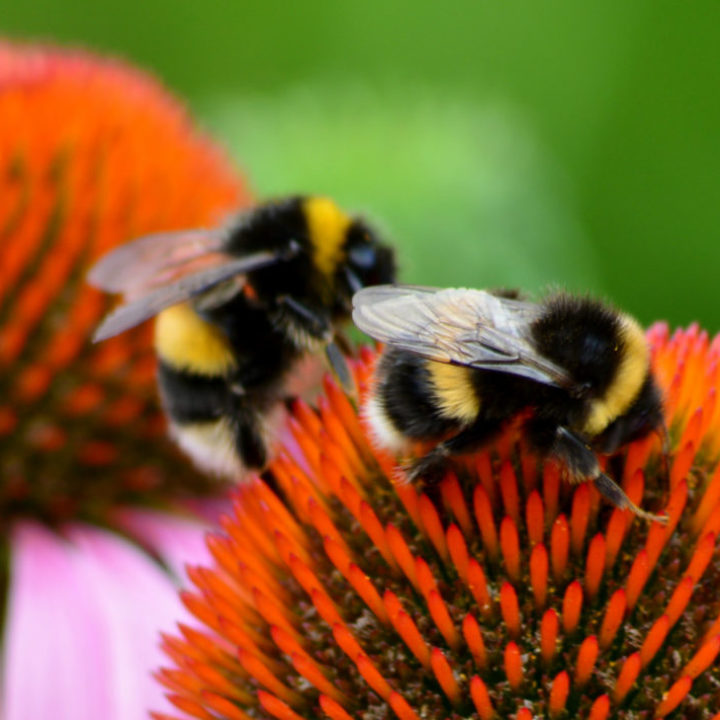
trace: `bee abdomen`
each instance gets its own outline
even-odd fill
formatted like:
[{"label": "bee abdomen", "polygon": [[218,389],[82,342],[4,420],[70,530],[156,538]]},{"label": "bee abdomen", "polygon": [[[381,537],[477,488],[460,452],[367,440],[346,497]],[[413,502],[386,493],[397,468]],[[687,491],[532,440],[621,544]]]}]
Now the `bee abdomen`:
[{"label": "bee abdomen", "polygon": [[443,363],[427,361],[426,367],[433,386],[436,405],[439,412],[443,417],[464,424],[471,424],[477,417],[480,411],[481,404],[474,380],[475,371],[467,367]]},{"label": "bee abdomen", "polygon": [[377,372],[377,380],[373,396],[367,404],[366,417],[379,444],[399,451],[406,439],[414,440],[434,438],[458,427],[458,422],[446,415],[436,401],[432,377],[428,367],[428,361],[406,352],[389,349],[381,357]]},{"label": "bee abdomen", "polygon": [[158,366],[158,382],[164,409],[174,422],[184,424],[215,420],[226,414],[228,407],[228,386],[225,378],[200,375],[175,369],[160,359]]},{"label": "bee abdomen", "polygon": [[200,468],[218,475],[230,477],[242,474],[246,468],[259,469],[264,467],[267,461],[267,448],[264,437],[262,409],[255,408],[252,400],[233,393],[224,377],[213,378],[176,370],[160,360],[158,371],[158,379],[164,407],[171,421],[171,433],[178,443],[193,459]]}]

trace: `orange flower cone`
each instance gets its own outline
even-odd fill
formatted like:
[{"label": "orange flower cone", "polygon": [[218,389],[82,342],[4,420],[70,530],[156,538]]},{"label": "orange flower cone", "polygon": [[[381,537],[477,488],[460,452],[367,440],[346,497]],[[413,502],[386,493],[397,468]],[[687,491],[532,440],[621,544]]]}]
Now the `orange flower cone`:
[{"label": "orange flower cone", "polygon": [[[716,545],[720,524],[720,407],[716,401],[720,376],[720,337],[712,341],[696,327],[671,335],[659,324],[648,332],[655,371],[664,393],[672,449],[666,466],[655,436],[631,444],[606,464],[631,498],[647,510],[668,512],[668,524],[648,523],[605,503],[590,484],[569,485],[557,464],[541,462],[527,450],[517,429],[480,453],[457,462],[432,494],[394,481],[403,474],[395,459],[373,449],[353,406],[330,380],[316,410],[299,401],[290,425],[296,448],[281,455],[272,467],[279,488],[275,492],[259,479],[236,490],[233,512],[207,541],[214,562],[189,570],[194,587],[181,595],[186,608],[206,627],[202,630],[180,623],[180,635],[162,638],[171,665],[157,673],[177,711],[153,716],[158,720],[180,717],[219,720],[326,718],[433,718],[585,718],[589,720],[672,717],[693,720],[720,719],[720,562]],[[365,394],[375,356],[365,351],[355,367],[361,394]]]}]

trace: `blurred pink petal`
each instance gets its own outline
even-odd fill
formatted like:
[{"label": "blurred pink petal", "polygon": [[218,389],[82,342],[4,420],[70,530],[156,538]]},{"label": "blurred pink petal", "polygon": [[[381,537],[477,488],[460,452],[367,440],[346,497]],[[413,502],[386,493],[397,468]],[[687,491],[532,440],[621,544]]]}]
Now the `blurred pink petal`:
[{"label": "blurred pink petal", "polygon": [[[203,532],[197,521],[156,511],[133,508],[116,512],[114,518],[118,527],[143,544],[151,551],[163,559],[163,561],[182,583],[186,580],[185,565],[205,565],[210,558]],[[223,502],[222,507],[227,511],[229,503]]]},{"label": "blurred pink petal", "polygon": [[[145,717],[147,707],[170,708],[150,673],[159,665],[158,630],[169,630],[172,620],[189,621],[165,570],[134,545],[114,534],[87,526],[71,526],[63,538],[33,522],[17,523],[12,532],[10,586],[3,647],[4,686],[0,716],[5,720],[76,720],[80,718],[102,718],[106,720],[132,720]],[[164,518],[158,514],[156,535],[169,541],[172,529],[161,529]],[[181,532],[183,546],[192,546],[190,522]],[[202,537],[202,526],[194,525],[198,544]]]}]

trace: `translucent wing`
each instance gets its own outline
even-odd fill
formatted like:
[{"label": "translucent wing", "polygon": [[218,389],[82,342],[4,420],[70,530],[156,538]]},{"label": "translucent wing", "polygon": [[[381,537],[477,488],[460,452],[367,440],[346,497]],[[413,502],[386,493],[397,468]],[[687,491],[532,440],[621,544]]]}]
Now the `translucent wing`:
[{"label": "translucent wing", "polygon": [[353,298],[353,320],[358,327],[372,337],[391,346],[435,361],[515,374],[550,386],[570,387],[574,382],[564,369],[536,352],[531,339],[530,324],[541,315],[541,306],[525,301],[497,296],[485,291],[465,289],[441,289],[417,286],[376,286],[360,290]]},{"label": "translucent wing", "polygon": [[97,342],[109,338],[133,327],[152,317],[164,309],[194,297],[229,279],[277,262],[284,257],[278,253],[266,251],[227,261],[219,267],[214,267],[187,275],[169,284],[158,287],[118,307],[104,320],[95,333],[93,340]]},{"label": "translucent wing", "polygon": [[156,287],[182,275],[191,273],[201,268],[221,264],[229,257],[222,251],[228,230],[222,227],[213,229],[191,230],[152,234],[118,247],[101,258],[89,271],[88,280],[91,284],[105,291],[132,294],[143,288]]}]

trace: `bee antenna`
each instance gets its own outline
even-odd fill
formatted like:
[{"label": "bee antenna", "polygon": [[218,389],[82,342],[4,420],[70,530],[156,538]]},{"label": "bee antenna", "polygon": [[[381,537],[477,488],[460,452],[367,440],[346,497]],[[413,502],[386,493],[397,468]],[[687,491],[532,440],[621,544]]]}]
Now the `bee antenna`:
[{"label": "bee antenna", "polygon": [[347,360],[334,340],[330,340],[325,347],[326,357],[331,368],[335,374],[343,389],[347,394],[355,397],[358,395],[353,376],[348,365]]}]

